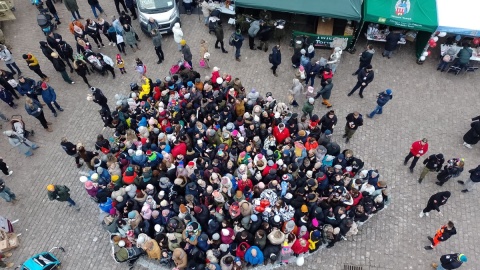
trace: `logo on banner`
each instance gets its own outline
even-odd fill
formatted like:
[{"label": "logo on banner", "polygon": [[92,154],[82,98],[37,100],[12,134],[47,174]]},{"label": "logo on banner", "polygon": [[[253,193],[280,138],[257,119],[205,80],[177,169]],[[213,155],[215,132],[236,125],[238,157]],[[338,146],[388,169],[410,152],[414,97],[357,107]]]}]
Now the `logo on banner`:
[{"label": "logo on banner", "polygon": [[403,16],[407,14],[410,10],[410,0],[398,0],[395,5],[395,14],[398,16]]}]

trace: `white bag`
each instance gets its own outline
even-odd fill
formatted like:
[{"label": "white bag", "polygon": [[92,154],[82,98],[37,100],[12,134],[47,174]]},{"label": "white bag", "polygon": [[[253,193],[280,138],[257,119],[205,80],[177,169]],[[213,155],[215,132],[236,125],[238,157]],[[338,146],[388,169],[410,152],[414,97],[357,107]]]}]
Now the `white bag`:
[{"label": "white bag", "polygon": [[15,80],[16,79],[10,79],[9,81],[8,79],[8,83],[13,87],[15,88],[19,85],[18,84]]},{"label": "white bag", "polygon": [[117,43],[116,41],[117,44],[124,42],[123,36],[122,36],[118,34],[116,36]]}]

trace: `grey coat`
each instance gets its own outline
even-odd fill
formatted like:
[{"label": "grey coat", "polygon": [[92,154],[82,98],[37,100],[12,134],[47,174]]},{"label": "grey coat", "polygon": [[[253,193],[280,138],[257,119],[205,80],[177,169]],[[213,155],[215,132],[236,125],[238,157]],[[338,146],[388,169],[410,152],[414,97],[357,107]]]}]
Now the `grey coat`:
[{"label": "grey coat", "polygon": [[328,100],[330,98],[332,89],[333,87],[333,83],[328,83],[330,84],[326,84],[318,93],[318,94],[322,95],[322,98]]},{"label": "grey coat", "polygon": [[125,30],[125,26],[122,32],[122,35],[126,44],[132,46],[136,45],[137,43],[135,36],[135,31],[133,27],[131,26],[130,25],[130,30],[128,31]]},{"label": "grey coat", "polygon": [[301,84],[299,80],[295,78],[294,80],[293,78],[293,85],[291,89],[289,91],[293,96],[295,100],[299,100],[301,97],[301,93],[303,93],[304,89],[303,85]]},{"label": "grey coat", "polygon": [[4,48],[4,49],[0,51],[0,58],[5,61],[5,64],[13,64],[15,62],[10,51],[6,48]]},{"label": "grey coat", "polygon": [[75,0],[64,0],[64,3],[68,11],[72,12],[73,11],[77,11],[79,9],[77,3],[77,1]]},{"label": "grey coat", "polygon": [[33,149],[37,148],[35,144],[27,139],[25,139],[21,140],[15,132],[12,133],[17,136],[8,137],[9,142],[12,146],[17,148],[20,152],[26,155],[30,152],[31,149]]},{"label": "grey coat", "polygon": [[257,19],[257,21],[255,21],[250,24],[250,28],[248,29],[248,33],[250,37],[255,37],[259,31],[260,29],[260,23]]},{"label": "grey coat", "polygon": [[183,47],[182,45],[182,49],[181,51],[184,57],[184,60],[187,61],[192,61],[192,55],[190,49],[188,45],[184,45]]},{"label": "grey coat", "polygon": [[152,40],[154,47],[161,47],[162,45],[162,36],[161,34],[157,32],[153,37]]}]

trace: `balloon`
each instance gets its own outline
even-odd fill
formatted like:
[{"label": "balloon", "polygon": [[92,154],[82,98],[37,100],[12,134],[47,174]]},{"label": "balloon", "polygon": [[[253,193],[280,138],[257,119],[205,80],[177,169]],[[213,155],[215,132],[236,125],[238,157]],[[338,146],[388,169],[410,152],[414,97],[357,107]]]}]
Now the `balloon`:
[{"label": "balloon", "polygon": [[432,38],[436,43],[438,41],[438,37],[436,36]]},{"label": "balloon", "polygon": [[267,208],[270,204],[270,202],[268,200],[264,199],[260,201],[260,206],[265,208],[266,206]]},{"label": "balloon", "polygon": [[474,38],[473,41],[474,44],[476,45],[480,44],[480,38]]},{"label": "balloon", "polygon": [[430,56],[431,55],[431,51],[427,51],[427,56]]},{"label": "balloon", "polygon": [[430,54],[426,51],[422,53],[422,56],[426,56],[425,57],[429,55]]},{"label": "balloon", "polygon": [[441,32],[437,35],[440,37],[444,37],[448,34],[445,32]]},{"label": "balloon", "polygon": [[430,44],[435,43],[435,39],[434,41],[432,37],[431,39],[429,39],[428,43]]},{"label": "balloon", "polygon": [[296,262],[297,266],[303,266],[304,264],[304,258],[303,256],[299,256],[298,258],[297,256]]},{"label": "balloon", "polygon": [[422,55],[420,58],[420,61],[425,61],[426,57]]},{"label": "balloon", "polygon": [[256,208],[255,206],[255,211],[260,212],[258,213],[263,213],[265,210],[265,208],[261,206],[257,206]]},{"label": "balloon", "polygon": [[430,44],[431,49],[432,48],[434,48],[438,45],[435,43],[434,43]]},{"label": "balloon", "polygon": [[81,182],[84,183],[88,181],[88,178],[85,176],[81,176],[80,179]]}]

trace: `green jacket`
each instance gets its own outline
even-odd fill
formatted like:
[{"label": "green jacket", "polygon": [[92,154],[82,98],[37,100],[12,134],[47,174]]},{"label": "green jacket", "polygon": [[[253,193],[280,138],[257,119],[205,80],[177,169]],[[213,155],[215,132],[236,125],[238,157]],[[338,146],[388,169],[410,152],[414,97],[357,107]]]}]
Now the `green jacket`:
[{"label": "green jacket", "polygon": [[312,113],[314,108],[314,105],[307,101],[304,105],[302,109],[302,113],[303,112],[307,114]]},{"label": "green jacket", "polygon": [[470,57],[472,57],[472,50],[469,48],[463,48],[458,52],[457,56],[460,64],[468,64],[470,60]]},{"label": "green jacket", "polygon": [[68,11],[72,12],[73,11],[77,11],[79,9],[77,3],[77,1],[75,0],[65,0],[64,3],[64,4]]},{"label": "green jacket", "polygon": [[69,189],[69,188],[63,185],[55,185],[55,190],[53,191],[48,191],[48,196],[49,200],[66,201],[70,198]]}]

